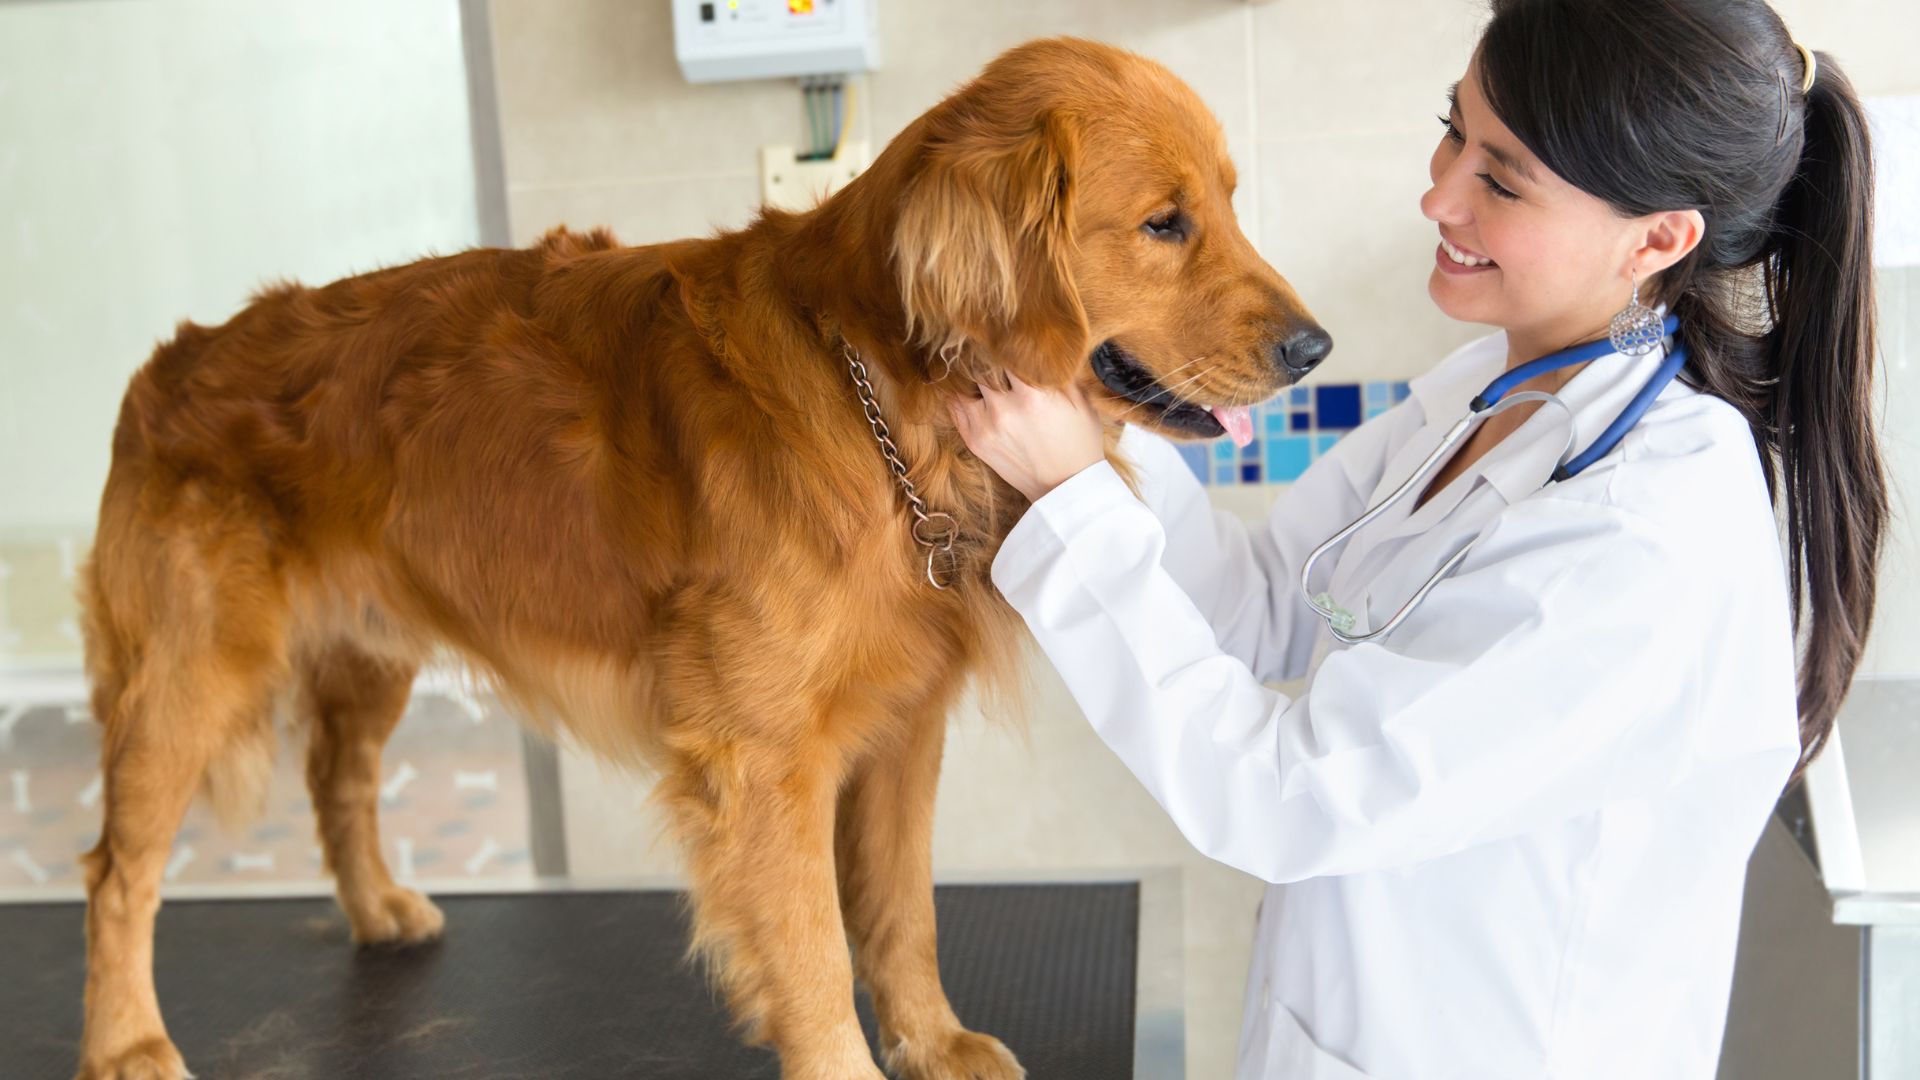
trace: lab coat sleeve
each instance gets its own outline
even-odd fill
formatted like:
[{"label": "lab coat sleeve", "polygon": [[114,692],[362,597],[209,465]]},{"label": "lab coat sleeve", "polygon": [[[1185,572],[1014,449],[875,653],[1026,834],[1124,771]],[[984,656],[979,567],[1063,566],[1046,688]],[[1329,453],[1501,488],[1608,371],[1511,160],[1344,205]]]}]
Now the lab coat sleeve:
[{"label": "lab coat sleeve", "polygon": [[1137,468],[1141,496],[1166,533],[1161,564],[1209,623],[1221,648],[1266,681],[1287,681],[1304,675],[1312,654],[1318,620],[1301,597],[1298,586],[1300,567],[1314,547],[1365,511],[1365,499],[1378,482],[1389,439],[1412,418],[1403,411],[1378,418],[1343,438],[1279,496],[1263,527],[1249,528],[1237,514],[1214,506],[1178,451],[1168,441],[1141,428],[1127,428],[1119,449]]},{"label": "lab coat sleeve", "polygon": [[1694,635],[1712,632],[1689,583],[1646,522],[1606,506],[1538,495],[1509,507],[1482,533],[1472,552],[1393,635],[1329,655],[1298,700],[1278,695],[1215,641],[1212,628],[1160,562],[1164,535],[1158,520],[1103,461],[1075,476],[1038,501],[1010,533],[993,566],[994,582],[1027,623],[1095,728],[1201,853],[1272,882],[1402,867],[1586,812],[1639,789],[1666,784],[1686,744]]}]

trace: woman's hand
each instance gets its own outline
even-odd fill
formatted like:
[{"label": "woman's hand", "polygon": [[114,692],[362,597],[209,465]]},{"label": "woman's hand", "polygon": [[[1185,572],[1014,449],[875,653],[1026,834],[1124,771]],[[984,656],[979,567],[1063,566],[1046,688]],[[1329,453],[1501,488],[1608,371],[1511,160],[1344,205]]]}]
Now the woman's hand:
[{"label": "woman's hand", "polygon": [[1062,482],[1104,458],[1104,437],[1100,418],[1082,390],[1072,382],[1062,391],[1033,387],[1008,371],[1009,389],[1002,391],[980,384],[980,398],[951,404],[957,427],[968,448],[1006,481],[1035,502]]}]

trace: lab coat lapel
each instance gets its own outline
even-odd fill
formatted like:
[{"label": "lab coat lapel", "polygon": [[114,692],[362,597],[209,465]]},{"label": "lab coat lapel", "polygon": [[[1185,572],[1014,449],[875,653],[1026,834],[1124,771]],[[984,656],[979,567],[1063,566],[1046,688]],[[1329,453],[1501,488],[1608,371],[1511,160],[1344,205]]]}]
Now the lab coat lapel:
[{"label": "lab coat lapel", "polygon": [[1504,369],[1506,353],[1505,334],[1497,334],[1477,344],[1475,354],[1457,358],[1461,362],[1440,365],[1409,381],[1409,394],[1422,411],[1422,425],[1402,447],[1391,456],[1371,497],[1369,505],[1382,501],[1403,483],[1433,451],[1453,424],[1466,413],[1473,398]]},{"label": "lab coat lapel", "polygon": [[[1455,424],[1468,413],[1472,400],[1505,369],[1506,339],[1503,333],[1489,340],[1487,349],[1468,363],[1436,369],[1410,382],[1410,393],[1420,403],[1425,420],[1423,426],[1390,463],[1374,496],[1375,501],[1384,499],[1406,481],[1435,450]],[[1474,484],[1472,470],[1415,509],[1421,491],[1409,492],[1396,508],[1372,524],[1376,544],[1425,531],[1452,511]]]},{"label": "lab coat lapel", "polygon": [[[1506,347],[1503,333],[1476,343],[1474,353],[1436,367],[1410,381],[1408,389],[1424,420],[1403,445],[1392,453],[1378,483],[1369,496],[1368,505],[1377,505],[1400,487],[1440,443],[1449,429],[1466,410],[1474,395],[1504,368]],[[1362,594],[1376,562],[1371,556],[1380,545],[1407,532],[1414,495],[1410,494],[1369,525],[1352,536],[1334,556],[1325,591],[1335,598],[1353,597],[1356,632],[1365,633],[1371,629]]]}]

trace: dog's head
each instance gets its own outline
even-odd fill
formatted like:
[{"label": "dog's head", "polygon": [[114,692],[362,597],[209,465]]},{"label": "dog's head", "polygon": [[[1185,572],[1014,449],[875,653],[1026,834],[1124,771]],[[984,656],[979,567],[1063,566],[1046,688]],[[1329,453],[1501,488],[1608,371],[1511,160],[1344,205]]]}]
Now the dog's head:
[{"label": "dog's head", "polygon": [[1190,88],[1160,65],[1122,50],[1077,39],[1049,39],[1011,49],[902,136],[919,155],[901,204],[891,252],[909,322],[919,344],[950,357],[963,345],[975,378],[994,376],[980,364],[999,366],[1038,386],[1079,380],[1106,414],[1185,436],[1217,437],[1236,416],[1306,374],[1332,346],[1287,282],[1259,257],[1236,223],[1230,199],[1237,179],[1218,123]]}]

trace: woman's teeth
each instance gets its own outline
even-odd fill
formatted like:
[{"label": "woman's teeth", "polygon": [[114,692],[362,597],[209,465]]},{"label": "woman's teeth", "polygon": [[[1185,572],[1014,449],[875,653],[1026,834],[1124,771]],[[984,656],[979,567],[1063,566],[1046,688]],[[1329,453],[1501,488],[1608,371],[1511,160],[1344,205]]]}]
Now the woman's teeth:
[{"label": "woman's teeth", "polygon": [[1491,259],[1469,255],[1463,252],[1442,238],[1440,242],[1442,247],[1455,263],[1468,266],[1488,266],[1495,265]]}]

